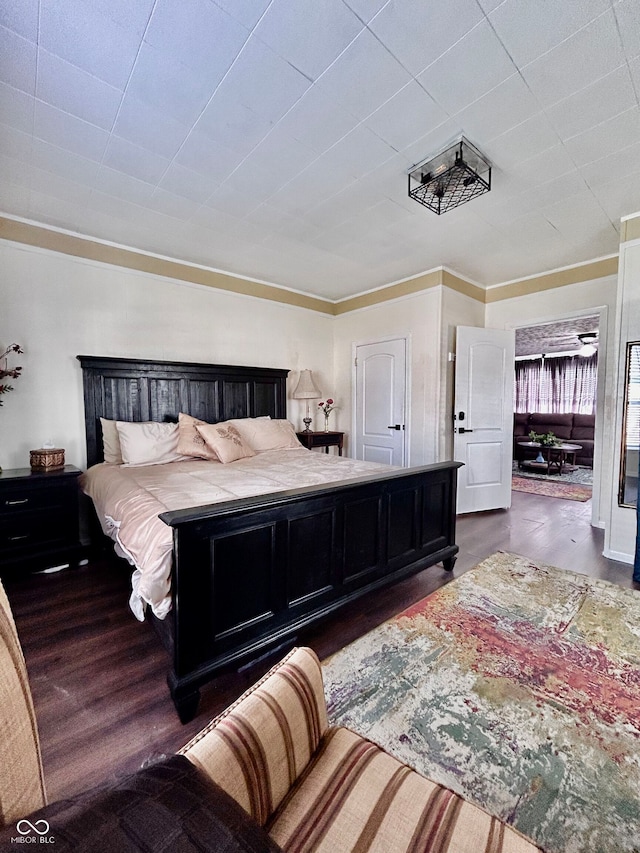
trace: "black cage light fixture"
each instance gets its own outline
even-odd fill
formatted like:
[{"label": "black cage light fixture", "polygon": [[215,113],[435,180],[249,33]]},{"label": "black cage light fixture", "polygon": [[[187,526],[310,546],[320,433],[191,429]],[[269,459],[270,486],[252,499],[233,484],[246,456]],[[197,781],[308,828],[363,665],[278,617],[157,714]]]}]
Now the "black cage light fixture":
[{"label": "black cage light fixture", "polygon": [[408,192],[410,197],[427,207],[439,215],[463,204],[475,197],[491,190],[491,166],[488,160],[472,145],[463,136],[460,140],[436,156],[432,157],[413,167],[408,174]]}]

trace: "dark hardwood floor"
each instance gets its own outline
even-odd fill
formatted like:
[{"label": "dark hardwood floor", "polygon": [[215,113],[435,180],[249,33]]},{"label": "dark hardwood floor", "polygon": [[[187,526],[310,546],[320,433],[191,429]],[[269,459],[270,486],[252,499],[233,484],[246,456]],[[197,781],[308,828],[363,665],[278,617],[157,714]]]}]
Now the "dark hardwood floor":
[{"label": "dark hardwood floor", "polygon": [[[167,657],[149,624],[136,622],[128,608],[129,574],[126,564],[106,558],[55,574],[35,574],[5,582],[26,659],[38,719],[49,799],[58,799],[132,771],[158,755],[175,751],[274,663],[273,656],[237,673],[226,674],[204,689],[196,720],[181,726],[166,688]],[[514,492],[512,509],[459,517],[457,540],[461,550],[452,577],[458,576],[497,550],[507,550],[634,589],[631,567],[602,558],[603,532],[590,526],[590,503],[580,503]],[[432,567],[392,588],[368,596],[318,627],[298,636],[297,643],[312,646],[322,659],[399,611],[453,579],[441,566]]]}]

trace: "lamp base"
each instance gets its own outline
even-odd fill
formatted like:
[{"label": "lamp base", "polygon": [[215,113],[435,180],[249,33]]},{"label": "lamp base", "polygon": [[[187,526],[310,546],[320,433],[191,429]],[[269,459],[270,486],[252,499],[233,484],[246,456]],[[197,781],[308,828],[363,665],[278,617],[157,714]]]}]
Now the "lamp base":
[{"label": "lamp base", "polygon": [[307,433],[311,432],[310,425],[312,421],[312,417],[307,417],[303,418],[303,420],[304,425],[305,423],[305,428],[303,432]]}]

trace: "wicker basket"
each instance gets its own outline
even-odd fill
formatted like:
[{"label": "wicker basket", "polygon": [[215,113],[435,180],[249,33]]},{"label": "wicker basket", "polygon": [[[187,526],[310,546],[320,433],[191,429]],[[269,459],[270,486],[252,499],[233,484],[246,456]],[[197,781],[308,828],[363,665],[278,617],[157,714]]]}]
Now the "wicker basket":
[{"label": "wicker basket", "polygon": [[30,451],[30,465],[32,470],[39,471],[59,469],[65,467],[65,450],[57,448],[43,448]]}]

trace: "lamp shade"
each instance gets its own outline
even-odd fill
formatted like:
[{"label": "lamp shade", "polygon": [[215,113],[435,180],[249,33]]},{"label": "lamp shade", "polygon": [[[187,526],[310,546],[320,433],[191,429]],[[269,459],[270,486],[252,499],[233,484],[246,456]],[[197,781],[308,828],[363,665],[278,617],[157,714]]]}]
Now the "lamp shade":
[{"label": "lamp shade", "polygon": [[314,399],[322,397],[321,393],[314,382],[311,370],[305,369],[300,372],[298,383],[293,393],[293,399]]}]

